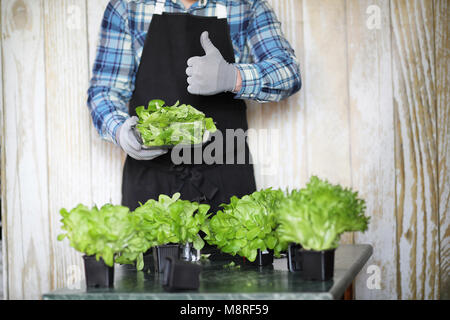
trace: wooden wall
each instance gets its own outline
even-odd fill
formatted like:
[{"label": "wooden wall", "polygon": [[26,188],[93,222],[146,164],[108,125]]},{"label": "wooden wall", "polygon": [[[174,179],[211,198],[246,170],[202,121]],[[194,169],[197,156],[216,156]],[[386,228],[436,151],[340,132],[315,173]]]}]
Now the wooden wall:
[{"label": "wooden wall", "polygon": [[[368,232],[345,235],[342,242],[369,243],[374,246],[374,255],[357,279],[355,294],[358,299],[434,299],[447,296],[450,290],[450,150],[449,55],[448,0],[269,0],[282,23],[285,34],[295,49],[301,66],[303,87],[300,93],[282,102],[266,104],[249,103],[249,122],[252,129],[267,129],[277,144],[271,148],[261,143],[261,137],[250,140],[253,153],[270,155],[271,166],[261,160],[256,167],[258,187],[302,187],[310,175],[315,174],[357,189],[367,201],[371,224]],[[71,208],[81,202],[87,204],[120,203],[121,166],[125,155],[116,147],[100,140],[91,123],[86,104],[86,93],[97,41],[100,22],[107,0],[1,0],[1,62],[2,85],[0,89],[2,152],[2,208],[4,231],[5,290],[8,299],[39,299],[42,293],[69,284],[74,266],[81,266],[80,254],[56,239],[59,229],[59,211],[61,207]],[[375,285],[379,269],[380,286]]]}]

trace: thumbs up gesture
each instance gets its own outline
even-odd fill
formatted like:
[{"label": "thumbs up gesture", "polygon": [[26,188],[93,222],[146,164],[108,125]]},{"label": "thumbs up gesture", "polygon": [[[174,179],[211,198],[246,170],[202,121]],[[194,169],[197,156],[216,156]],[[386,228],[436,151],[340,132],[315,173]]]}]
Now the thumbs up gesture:
[{"label": "thumbs up gesture", "polygon": [[200,41],[206,55],[199,57],[200,56],[191,57],[187,62],[188,66],[186,70],[188,86],[187,90],[189,93],[197,95],[214,95],[223,92],[234,91],[237,82],[238,70],[233,64],[227,63],[218,49],[213,44],[209,38],[209,33],[206,31],[201,34]]}]

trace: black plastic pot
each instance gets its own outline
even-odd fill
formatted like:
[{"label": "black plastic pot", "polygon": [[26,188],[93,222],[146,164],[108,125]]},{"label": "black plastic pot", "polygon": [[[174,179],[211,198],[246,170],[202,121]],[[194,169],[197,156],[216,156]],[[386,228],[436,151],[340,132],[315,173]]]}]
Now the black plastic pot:
[{"label": "black plastic pot", "polygon": [[143,254],[143,256],[144,266],[142,271],[146,272],[151,271],[149,272],[154,272],[155,270],[155,265],[152,253],[152,249],[149,249],[148,251]]},{"label": "black plastic pot", "polygon": [[299,245],[291,244],[288,249],[288,267],[289,271],[298,273],[298,274],[302,279],[307,280],[327,281],[333,279],[335,249],[321,251],[305,250]]},{"label": "black plastic pot", "polygon": [[183,261],[178,260],[172,257],[167,257],[163,276],[163,287],[166,291],[195,290],[199,289],[200,283],[199,277],[202,267],[195,263]]},{"label": "black plastic pot", "polygon": [[287,251],[287,262],[288,270],[291,272],[295,272],[299,271],[300,267],[301,266],[297,266],[297,262],[296,257],[297,257],[297,253],[302,247],[301,245],[295,244],[289,244]]},{"label": "black plastic pot", "polygon": [[179,259],[179,244],[167,244],[165,245],[164,245],[153,247],[153,256],[154,262],[155,272],[160,272],[160,273],[164,272],[164,270],[166,263],[166,259],[167,257],[171,257],[175,259]]},{"label": "black plastic pot", "polygon": [[258,249],[258,253],[254,262],[250,262],[251,265],[261,266],[259,267],[265,266],[272,265],[274,260],[274,251],[272,250],[267,250],[263,252],[262,253],[260,249]]},{"label": "black plastic pot", "polygon": [[101,258],[98,262],[95,256],[89,256],[83,255],[85,269],[86,287],[89,288],[112,288],[114,285],[114,266],[112,267],[107,266]]}]

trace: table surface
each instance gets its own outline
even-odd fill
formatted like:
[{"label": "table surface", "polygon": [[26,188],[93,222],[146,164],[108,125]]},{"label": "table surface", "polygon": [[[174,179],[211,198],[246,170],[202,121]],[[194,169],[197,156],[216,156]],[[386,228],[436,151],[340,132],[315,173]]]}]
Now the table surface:
[{"label": "table surface", "polygon": [[273,266],[263,267],[244,265],[237,267],[227,267],[228,261],[200,261],[203,268],[200,278],[200,287],[197,291],[167,292],[162,288],[162,274],[149,273],[135,270],[133,266],[115,265],[115,277],[114,288],[86,290],[83,282],[78,289],[63,288],[43,295],[44,300],[106,300],[110,299],[155,300],[182,300],[186,299],[205,300],[245,300],[250,299],[265,300],[340,299],[372,254],[372,245],[340,245],[335,254],[335,267],[333,280],[323,282],[302,280],[294,273],[287,271],[287,258],[275,259]]}]

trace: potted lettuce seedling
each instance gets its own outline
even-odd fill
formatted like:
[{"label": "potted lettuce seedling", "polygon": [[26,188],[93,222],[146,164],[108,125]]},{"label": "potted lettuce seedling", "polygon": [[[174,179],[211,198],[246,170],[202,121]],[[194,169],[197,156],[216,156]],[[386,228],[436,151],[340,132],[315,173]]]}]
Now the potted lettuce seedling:
[{"label": "potted lettuce seedling", "polygon": [[[115,262],[121,264],[134,264],[137,270],[144,270],[145,265],[143,260],[149,258],[149,253],[154,243],[150,241],[145,237],[145,233],[140,227],[143,219],[141,215],[130,212],[130,221],[133,226],[135,232],[133,236],[128,242],[127,246],[122,250],[118,256],[116,256]],[[149,264],[147,261],[147,267],[146,272],[149,268]]]},{"label": "potted lettuce seedling", "polygon": [[358,193],[338,185],[333,185],[326,181],[313,176],[305,188],[298,190],[294,190],[286,196],[279,208],[279,218],[280,222],[279,235],[282,240],[291,243],[288,252],[288,266],[290,270],[298,273],[304,280],[316,280],[327,281],[333,277],[334,267],[334,253],[339,244],[340,237],[344,232],[368,230],[369,217],[363,216],[366,208],[364,200],[358,197]]},{"label": "potted lettuce seedling", "polygon": [[230,199],[230,203],[220,205],[223,209],[218,212],[209,222],[205,232],[208,235],[204,238],[209,244],[217,246],[220,250],[233,256],[237,254],[260,266],[273,264],[273,255],[279,256],[281,251],[285,250],[286,244],[280,240],[277,232],[278,222],[276,210],[285,194],[280,190],[265,189],[240,198],[234,196]]},{"label": "potted lettuce seedling", "polygon": [[[209,205],[179,199],[181,194],[177,193],[171,197],[164,195],[160,195],[158,201],[151,199],[136,209],[133,214],[139,216],[140,221],[137,229],[142,235],[152,246],[155,270],[158,272],[163,272],[167,255],[176,258],[180,258],[187,248],[192,247],[197,250],[201,250],[204,246],[204,242],[198,232],[203,229],[208,218]],[[192,257],[184,257],[187,261]]]},{"label": "potted lettuce seedling", "polygon": [[85,254],[83,257],[84,260],[86,284],[87,288],[94,287],[112,287],[114,279],[114,257],[126,248],[129,242],[135,235],[135,231],[133,225],[130,220],[130,213],[128,208],[122,206],[106,205],[98,209],[95,205],[92,209],[80,204],[69,212],[65,209],[59,210],[62,217],[61,221],[63,225],[62,230],[66,231],[58,236],[59,242],[67,237],[72,247],[78,251]]}]

